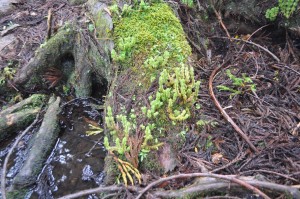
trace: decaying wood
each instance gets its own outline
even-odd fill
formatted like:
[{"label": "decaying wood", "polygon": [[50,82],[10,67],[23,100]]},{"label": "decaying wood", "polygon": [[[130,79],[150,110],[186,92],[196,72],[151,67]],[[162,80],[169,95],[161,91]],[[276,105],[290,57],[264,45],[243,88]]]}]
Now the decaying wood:
[{"label": "decaying wood", "polygon": [[51,97],[48,103],[49,106],[44,116],[44,118],[40,128],[38,132],[34,134],[30,144],[31,145],[28,156],[23,166],[15,178],[14,177],[13,187],[17,189],[29,186],[35,183],[38,175],[42,169],[44,163],[51,150],[57,139],[60,128],[59,125],[59,114],[61,109],[59,105],[61,100],[60,101],[60,97],[54,98],[56,97]]},{"label": "decaying wood", "polygon": [[[84,30],[78,30],[77,26],[73,24],[68,24],[61,28],[58,33],[50,38],[46,43],[41,45],[36,54],[29,62],[26,66],[22,67],[17,73],[14,79],[14,83],[20,87],[33,88],[38,85],[47,89],[46,85],[40,83],[46,82],[42,79],[50,68],[54,68],[58,70],[64,71],[63,77],[64,75],[68,81],[63,83],[67,84],[71,87],[75,87],[75,92],[77,97],[90,97],[92,90],[92,75],[96,76],[97,81],[104,85],[111,75],[111,69],[109,66],[109,59],[104,52],[100,52],[95,41],[91,39],[88,32],[84,32]],[[65,57],[71,57],[74,61],[74,65],[67,72],[62,65],[62,59]]]},{"label": "decaying wood", "polygon": [[6,175],[7,167],[9,159],[17,145],[24,135],[26,135],[29,131],[38,121],[38,116],[37,114],[35,121],[29,126],[18,136],[13,145],[10,149],[6,157],[5,158],[4,163],[2,168],[1,183],[1,190],[2,198],[5,199],[6,199]]},{"label": "decaying wood", "polygon": [[[153,195],[160,198],[160,197],[165,198],[172,198],[177,197],[184,198],[191,194],[207,193],[208,192],[213,191],[228,190],[228,187],[231,187],[232,190],[237,190],[237,184],[230,183],[230,182],[215,178],[214,179],[210,177],[210,178],[205,180],[205,177],[202,181],[202,183],[196,183],[190,186],[183,189],[176,190],[164,191],[159,190],[153,192]],[[263,189],[267,189],[271,191],[272,192],[277,192],[288,193],[294,198],[299,198],[300,196],[300,191],[295,188],[289,186],[276,184],[274,183],[262,181],[255,180],[253,177],[236,177],[239,179],[252,186],[257,187]]]},{"label": "decaying wood", "polygon": [[137,199],[141,198],[143,195],[145,193],[150,189],[157,185],[162,183],[163,182],[175,179],[186,178],[200,177],[204,177],[208,179],[208,185],[211,180],[210,178],[216,178],[224,180],[231,182],[233,182],[248,189],[261,196],[265,199],[270,199],[266,194],[260,191],[260,190],[253,186],[243,180],[240,179],[235,176],[224,175],[205,173],[192,173],[188,174],[180,174],[167,177],[163,178],[161,178],[151,183],[144,188],[139,194],[136,198]]},{"label": "decaying wood", "polygon": [[[15,133],[19,130],[24,129],[29,123],[33,121],[38,112],[41,110],[41,106],[43,102],[44,95],[41,95],[35,94],[30,97],[0,112],[0,141],[4,139],[13,133]],[[39,101],[36,100],[41,100]]]}]

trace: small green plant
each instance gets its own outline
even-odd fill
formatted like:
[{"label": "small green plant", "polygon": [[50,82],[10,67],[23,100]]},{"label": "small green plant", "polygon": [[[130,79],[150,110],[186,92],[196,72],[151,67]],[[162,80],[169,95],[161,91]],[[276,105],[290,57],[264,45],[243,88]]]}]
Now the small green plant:
[{"label": "small green plant", "polygon": [[267,10],[265,16],[265,17],[271,21],[274,21],[276,18],[279,12],[279,7],[274,7],[272,8]]},{"label": "small green plant", "polygon": [[135,135],[135,131],[138,129],[144,130],[144,135],[142,139],[138,141],[142,142],[140,145],[140,149],[138,149],[137,153],[153,150],[153,149],[157,150],[161,143],[157,143],[154,139],[151,132],[156,128],[155,124],[147,123],[147,125],[142,125],[137,126],[136,119],[136,114],[132,111],[128,117],[124,115],[116,115],[116,123],[113,115],[112,108],[108,105],[105,120],[107,126],[114,142],[114,146],[110,146],[107,135],[104,138],[104,145],[107,150],[111,152],[115,152],[119,155],[126,155],[126,153],[130,151],[131,147],[129,142],[131,138]]},{"label": "small green plant", "polygon": [[90,23],[89,25],[88,23],[88,29],[91,33],[92,32],[96,29],[95,28],[94,24]]},{"label": "small green plant", "polygon": [[193,0],[181,0],[181,2],[189,7],[193,7],[194,5],[194,4]]},{"label": "small green plant", "polygon": [[244,74],[242,74],[242,78],[236,77],[236,76],[232,74],[230,70],[226,70],[226,73],[232,82],[233,88],[224,85],[220,85],[216,87],[221,91],[227,91],[231,92],[230,97],[231,98],[234,96],[245,93],[245,92],[250,91],[255,92],[256,90],[256,84],[254,84],[250,77],[248,77]]},{"label": "small green plant", "polygon": [[14,75],[16,72],[16,70],[12,68],[11,69],[11,64],[7,64],[9,65],[4,68],[2,73],[0,77],[0,85],[4,85],[7,81],[8,80],[9,80],[13,79]]},{"label": "small green plant", "polygon": [[201,128],[207,125],[211,125],[209,126],[214,127],[218,125],[218,122],[214,121],[210,121],[204,120],[200,119],[202,120],[198,120],[196,123],[197,126]]},{"label": "small green plant", "polygon": [[206,151],[207,150],[212,147],[214,146],[212,139],[212,137],[210,134],[207,138],[205,146]]},{"label": "small green plant", "polygon": [[283,14],[283,15],[287,20],[291,16],[296,9],[298,4],[299,0],[278,0],[278,6],[272,7],[274,8],[267,9],[265,16],[265,17],[271,21],[273,21],[275,20],[279,13],[279,12]]},{"label": "small green plant", "polygon": [[170,119],[174,121],[182,121],[187,119],[190,115],[190,109],[195,102],[196,101],[200,85],[200,81],[195,81],[194,76],[194,71],[192,67],[186,66],[184,64],[180,67],[175,67],[173,73],[165,69],[161,72],[159,80],[159,88],[156,94],[155,99],[150,102],[151,108],[147,110],[143,109],[147,115],[148,118],[154,118],[161,114],[160,111],[166,111]]},{"label": "small green plant", "polygon": [[124,63],[126,60],[127,59],[131,57],[132,48],[133,48],[136,42],[134,37],[128,37],[124,38],[120,38],[118,42],[119,46],[119,53],[118,55],[114,49],[111,52],[111,56],[113,60],[117,62]]}]

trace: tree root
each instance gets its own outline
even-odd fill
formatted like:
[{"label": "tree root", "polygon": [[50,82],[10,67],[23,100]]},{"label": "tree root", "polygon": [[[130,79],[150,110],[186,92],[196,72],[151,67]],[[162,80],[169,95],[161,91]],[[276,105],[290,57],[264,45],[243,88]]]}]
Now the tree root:
[{"label": "tree root", "polygon": [[183,187],[182,189],[176,190],[161,191],[161,190],[154,191],[150,194],[156,198],[183,198],[187,197],[191,194],[202,194],[206,193],[210,191],[215,191],[221,189],[228,189],[228,187],[236,187],[241,186],[251,190],[264,198],[271,198],[255,187],[264,188],[262,189],[273,191],[285,193],[289,193],[293,198],[300,198],[300,193],[298,189],[294,187],[256,180],[252,177],[240,177],[233,175],[222,175],[206,173],[191,173],[189,174],[181,174],[170,176],[165,178],[161,178],[151,183],[143,189],[133,186],[123,187],[125,186],[118,186],[114,185],[105,187],[100,187],[92,189],[85,190],[58,198],[59,199],[69,199],[76,198],[95,193],[109,193],[119,191],[123,191],[128,190],[135,193],[139,194],[135,199],[141,198],[146,192],[158,185],[164,182],[172,180],[185,178],[189,180],[193,178],[201,177],[192,185],[188,187]]},{"label": "tree root", "polygon": [[[237,184],[233,184],[230,182],[224,182],[223,180],[217,179],[211,179],[211,176],[207,182],[203,182],[199,184],[195,183],[194,185],[179,190],[161,191],[157,191],[153,192],[153,195],[157,197],[170,198],[175,197],[184,198],[191,194],[200,193],[206,193],[210,191],[214,191],[222,189],[228,189],[228,187],[235,187],[239,185]],[[264,189],[267,189],[273,191],[271,192],[277,191],[275,192],[289,193],[292,197],[293,198],[300,198],[300,191],[295,188],[284,185],[281,185],[273,183],[260,181],[253,179],[253,177],[240,177],[236,179],[238,179],[242,181],[246,184]],[[263,196],[263,198],[270,198],[267,196]]]},{"label": "tree root", "polygon": [[1,189],[2,199],[6,199],[6,173],[8,161],[13,152],[13,151],[16,147],[21,139],[25,136],[32,127],[38,122],[39,114],[36,117],[36,118],[33,123],[24,130],[17,138],[13,144],[13,145],[10,149],[4,161],[3,168],[2,167],[1,184]]}]

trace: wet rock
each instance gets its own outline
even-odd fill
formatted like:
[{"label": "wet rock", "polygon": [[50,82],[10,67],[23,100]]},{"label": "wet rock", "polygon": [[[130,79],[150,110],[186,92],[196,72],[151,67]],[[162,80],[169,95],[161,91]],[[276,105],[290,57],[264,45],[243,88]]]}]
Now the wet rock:
[{"label": "wet rock", "polygon": [[69,3],[72,5],[79,5],[84,3],[88,0],[69,0]]},{"label": "wet rock", "polygon": [[15,40],[15,36],[11,34],[3,37],[0,37],[0,53],[2,50],[3,49],[10,44]]},{"label": "wet rock", "polygon": [[45,114],[44,119],[41,126],[39,130],[33,137],[30,144],[30,148],[28,156],[23,166],[20,171],[15,178],[13,184],[13,189],[17,189],[25,187],[32,185],[36,182],[37,178],[43,167],[43,165],[47,158],[58,137],[59,130],[60,130],[58,122],[58,115],[60,111],[60,107],[59,106],[60,102],[60,98],[51,97],[48,103],[49,106]]},{"label": "wet rock", "polygon": [[97,33],[98,41],[97,41],[101,49],[102,49],[106,52],[106,56],[110,57],[109,56],[110,51],[114,48],[114,43],[112,40],[106,39],[100,39],[103,38],[108,38],[110,37],[109,33],[113,28],[113,22],[109,12],[107,11],[109,10],[106,3],[100,2],[96,0],[89,0],[87,3],[95,22]]},{"label": "wet rock", "polygon": [[0,17],[6,14],[14,9],[14,5],[12,4],[17,3],[20,1],[18,0],[0,0]]}]

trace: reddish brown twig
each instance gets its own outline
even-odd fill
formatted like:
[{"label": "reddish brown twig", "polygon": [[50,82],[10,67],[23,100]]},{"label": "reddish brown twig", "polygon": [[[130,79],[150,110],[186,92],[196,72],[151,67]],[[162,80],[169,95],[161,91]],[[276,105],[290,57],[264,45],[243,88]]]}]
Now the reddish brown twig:
[{"label": "reddish brown twig", "polygon": [[238,126],[227,113],[222,107],[221,105],[215,96],[213,89],[213,81],[216,75],[227,63],[226,61],[225,63],[213,70],[213,71],[210,76],[209,81],[209,93],[214,103],[219,110],[223,116],[233,127],[237,132],[248,144],[253,151],[258,152],[257,148],[255,147],[249,139],[248,137]]},{"label": "reddish brown twig", "polygon": [[218,20],[225,32],[228,38],[231,39],[231,37],[226,27],[223,22],[221,15],[215,8],[213,4],[212,0],[210,0],[211,5]]},{"label": "reddish brown twig", "polygon": [[241,180],[232,175],[228,176],[215,174],[205,173],[192,173],[190,174],[181,174],[170,176],[165,178],[161,178],[151,183],[142,190],[141,189],[140,194],[135,198],[137,199],[141,198],[143,194],[153,187],[163,182],[175,179],[182,178],[187,178],[204,177],[208,177],[221,179],[236,183],[237,184],[242,186],[260,195],[261,196],[266,199],[270,199],[268,196],[255,187],[251,185],[243,180]]}]

